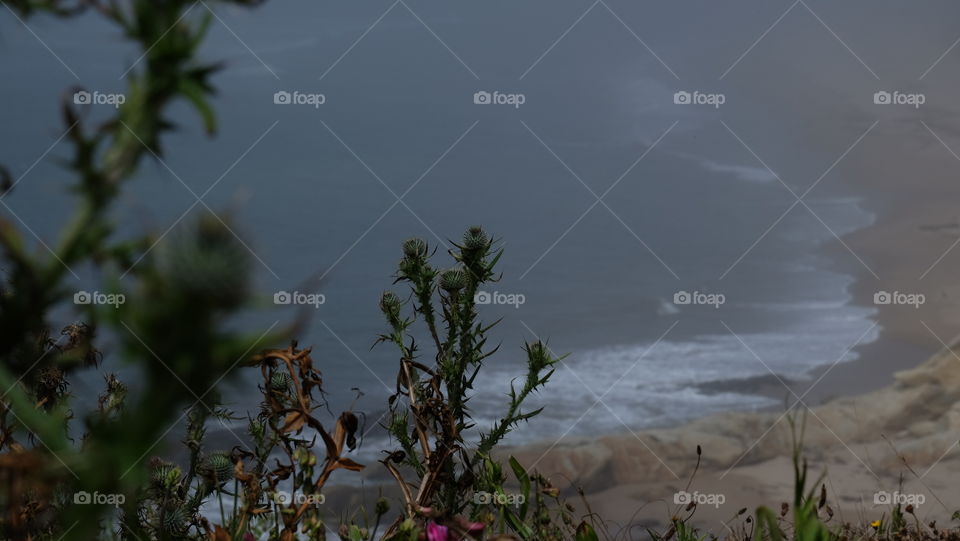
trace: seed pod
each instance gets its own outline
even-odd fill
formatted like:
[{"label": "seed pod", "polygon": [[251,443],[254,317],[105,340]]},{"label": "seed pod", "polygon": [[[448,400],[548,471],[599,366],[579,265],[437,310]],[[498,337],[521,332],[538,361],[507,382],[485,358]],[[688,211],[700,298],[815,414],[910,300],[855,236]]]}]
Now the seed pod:
[{"label": "seed pod", "polygon": [[410,238],[403,242],[402,247],[405,256],[412,259],[426,256],[428,249],[427,243],[423,240],[415,237],[416,238]]},{"label": "seed pod", "polygon": [[453,268],[443,272],[440,277],[440,287],[445,290],[450,292],[457,291],[464,288],[467,282],[467,276],[465,270],[458,268]]}]

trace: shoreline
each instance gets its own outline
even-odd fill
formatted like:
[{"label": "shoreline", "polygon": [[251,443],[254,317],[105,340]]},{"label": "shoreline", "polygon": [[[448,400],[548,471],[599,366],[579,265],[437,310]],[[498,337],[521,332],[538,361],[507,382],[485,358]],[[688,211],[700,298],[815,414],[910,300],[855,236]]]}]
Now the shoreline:
[{"label": "shoreline", "polygon": [[[690,491],[725,494],[728,503],[721,508],[698,508],[705,520],[728,520],[738,508],[776,505],[792,499],[793,473],[790,461],[791,433],[786,411],[754,413],[724,413],[702,418],[677,427],[647,430],[592,439],[567,438],[554,445],[529,446],[503,450],[502,455],[515,454],[524,465],[532,464],[573,496],[576,488],[582,487],[595,510],[624,523],[664,525],[670,517],[671,496],[683,488],[696,470],[698,445],[703,447],[702,462]],[[804,452],[814,479],[823,472],[831,498],[830,504],[839,512],[876,518],[889,513],[889,506],[874,504],[874,495],[881,491],[892,492],[902,485],[902,493],[924,493],[930,504],[919,510],[922,520],[949,520],[960,497],[960,486],[950,481],[960,474],[960,458],[955,451],[956,434],[960,433],[960,344],[954,344],[914,368],[895,373],[893,384],[861,395],[840,398],[812,408],[805,419]],[[646,507],[657,502],[656,510]]]},{"label": "shoreline", "polygon": [[[871,342],[858,344],[849,350],[858,356],[853,360],[816,366],[810,369],[804,378],[790,379],[780,374],[772,374],[713,382],[701,385],[701,389],[708,392],[723,390],[742,392],[749,388],[751,394],[777,399],[793,398],[784,384],[811,406],[823,404],[837,398],[859,396],[892,385],[895,381],[895,373],[918,366],[952,342],[960,332],[960,285],[948,272],[936,272],[937,266],[918,280],[918,261],[936,261],[950,245],[929,242],[931,236],[960,242],[960,212],[923,191],[908,192],[911,197],[894,207],[880,194],[901,185],[902,178],[893,173],[882,177],[887,183],[876,182],[883,169],[879,164],[859,171],[863,164],[857,163],[840,182],[848,188],[852,188],[861,199],[863,209],[874,215],[872,223],[826,242],[820,250],[829,261],[828,268],[852,276],[853,282],[848,286],[849,304],[874,309],[871,319],[877,323],[878,337]],[[922,293],[927,301],[919,307],[875,305],[874,296],[878,291]],[[953,188],[953,181],[945,176],[928,182],[938,191]],[[937,265],[948,267],[947,261]]]},{"label": "shoreline", "polygon": [[[816,412],[806,436],[812,471],[828,473],[826,481],[840,515],[878,517],[890,509],[874,505],[871,496],[879,490],[892,491],[901,475],[909,488],[938,500],[922,509],[926,517],[948,520],[954,510],[947,506],[960,503],[960,490],[942,481],[960,476],[960,461],[954,445],[960,429],[960,391],[950,387],[960,373],[956,341],[960,323],[960,217],[952,202],[960,191],[954,179],[958,162],[942,148],[911,160],[898,161],[888,150],[902,148],[902,132],[895,128],[878,129],[873,140],[863,142],[865,157],[839,166],[843,186],[861,197],[864,208],[875,215],[873,223],[826,243],[822,248],[836,270],[855,277],[848,289],[850,303],[876,309],[872,317],[880,329],[876,340],[853,347],[857,359],[813,368],[808,379],[785,382],[801,397],[814,385],[803,401]],[[558,471],[575,482],[583,482],[595,509],[621,519],[623,524],[665,525],[671,508],[670,493],[683,487],[696,457],[692,448],[703,444],[705,463],[694,486],[702,492],[721,491],[729,497],[724,510],[698,509],[706,521],[728,520],[735,509],[791,501],[792,473],[781,408],[755,414],[732,412],[705,417],[672,428],[611,435],[591,440],[570,438],[549,449],[532,445],[510,450],[538,461],[542,469]],[[874,303],[874,294],[882,291],[924,295],[925,302],[918,306]],[[773,376],[756,379],[756,389],[789,396]],[[719,382],[720,387],[736,386],[736,381]],[[910,467],[917,467],[923,475],[915,476]],[[645,507],[656,503],[656,512]]]},{"label": "shoreline", "polygon": [[[679,510],[673,500],[678,491],[725,496],[722,506],[698,506],[695,524],[706,528],[720,527],[720,521],[728,521],[743,507],[751,512],[759,506],[776,507],[793,499],[792,431],[785,412],[719,413],[678,426],[591,438],[567,437],[559,441],[498,450],[494,455],[502,461],[512,454],[526,467],[547,477],[580,512],[584,509],[577,491],[581,490],[591,509],[617,528],[639,526],[664,529]],[[891,514],[891,505],[875,502],[879,493],[923,494],[926,504],[917,506],[917,516],[923,521],[949,522],[960,497],[960,486],[952,481],[960,475],[960,453],[956,452],[956,437],[960,430],[960,341],[911,369],[896,373],[893,384],[858,396],[841,398],[811,409],[803,418],[803,455],[809,466],[811,479],[823,478],[828,494],[828,502],[841,520],[871,521]],[[396,486],[374,467],[364,477],[363,487],[340,485],[329,487],[328,494],[351,505],[371,504],[376,494],[396,495]],[[698,468],[698,447],[703,450]],[[818,488],[808,483],[807,491]]]},{"label": "shoreline", "polygon": [[[863,198],[863,206],[876,217],[873,223],[828,242],[823,248],[836,270],[853,276],[854,280],[847,289],[852,305],[876,309],[871,317],[877,325],[878,337],[873,342],[857,344],[849,349],[858,356],[853,360],[815,367],[807,373],[811,380],[794,389],[798,394],[809,391],[808,405],[823,404],[835,398],[856,396],[878,390],[893,384],[896,372],[916,367],[937,353],[945,345],[930,335],[918,335],[912,327],[913,317],[924,315],[907,312],[922,310],[917,308],[877,306],[874,302],[874,295],[879,291],[900,291],[896,283],[877,279],[871,270],[882,262],[884,270],[893,270],[892,261],[882,261],[881,256],[890,251],[888,244],[892,240],[888,225],[893,218],[878,199],[867,194]],[[895,237],[904,243],[911,238],[908,231],[899,231]],[[856,182],[849,179],[848,184],[857,187]],[[934,314],[926,314],[929,320],[934,320]],[[949,343],[953,335],[942,339]]]},{"label": "shoreline", "polygon": [[[902,278],[913,268],[911,262],[923,258],[917,255],[905,259],[894,254],[909,245],[916,252],[927,252],[927,259],[935,260],[937,251],[924,242],[924,234],[954,232],[960,242],[960,211],[939,213],[948,226],[938,227],[935,219],[916,220],[917,216],[936,216],[943,203],[915,191],[909,201],[897,201],[910,210],[897,212],[879,195],[871,192],[881,187],[862,179],[875,179],[873,169],[844,175],[841,183],[857,192],[864,209],[875,216],[871,223],[827,242],[819,249],[829,261],[828,268],[852,276],[854,281],[848,286],[849,304],[876,309],[871,318],[877,323],[878,335],[876,340],[850,347],[858,356],[854,360],[816,366],[807,371],[806,377],[791,379],[781,374],[769,374],[705,383],[697,387],[707,392],[736,391],[777,399],[793,398],[784,384],[811,406],[826,404],[836,399],[857,397],[894,385],[896,373],[919,366],[952,342],[956,334],[935,336],[924,328],[920,333],[916,323],[920,319],[932,328],[950,325],[960,334],[960,304],[954,305],[949,316],[944,317],[945,307],[935,299],[943,298],[943,292],[956,290],[960,300],[960,287],[950,288],[950,275],[930,273],[925,279],[926,297],[934,300],[919,307],[879,306],[873,302],[877,291],[914,291],[906,287]],[[688,420],[677,427],[682,428],[706,418],[741,413],[731,411]],[[885,271],[879,276],[889,279],[877,279],[872,268],[881,266]],[[782,404],[761,410],[769,412],[783,409]],[[517,448],[531,447],[551,442],[527,443]],[[895,187],[901,178],[892,175],[889,180]],[[608,436],[624,435],[619,432]]]},{"label": "shoreline", "polygon": [[[813,370],[817,378],[830,371],[818,386],[823,398],[858,395],[893,384],[895,372],[915,367],[953,342],[960,330],[960,281],[951,270],[960,270],[956,263],[960,250],[953,252],[954,243],[960,242],[960,214],[949,201],[960,194],[954,177],[958,164],[946,149],[932,147],[933,156],[913,156],[908,160],[901,160],[888,149],[903,149],[903,128],[881,124],[862,145],[866,158],[851,156],[850,161],[838,167],[841,183],[861,197],[863,207],[875,216],[873,223],[832,240],[824,248],[838,270],[856,277],[848,290],[853,304],[877,309],[873,317],[880,329],[878,340],[852,348],[859,357],[850,362]],[[918,306],[877,305],[873,297],[879,292],[897,292],[924,295],[925,302]]]}]

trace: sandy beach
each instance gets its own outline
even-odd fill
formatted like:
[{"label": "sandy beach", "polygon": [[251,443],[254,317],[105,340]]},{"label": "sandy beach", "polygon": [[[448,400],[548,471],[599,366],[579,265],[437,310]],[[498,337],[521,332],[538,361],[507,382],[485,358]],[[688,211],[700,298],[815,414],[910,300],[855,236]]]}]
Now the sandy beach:
[{"label": "sandy beach", "polygon": [[[518,457],[557,480],[570,479],[570,486],[583,486],[594,509],[622,523],[663,524],[678,510],[672,496],[680,490],[725,496],[723,506],[699,506],[697,520],[728,520],[742,507],[773,506],[792,500],[791,430],[786,413],[771,412],[762,414],[732,413],[700,419],[685,426],[602,438],[592,441],[564,441],[551,448],[534,447],[513,451]],[[923,494],[925,502],[916,512],[923,519],[949,520],[960,490],[951,480],[960,468],[955,452],[956,435],[960,429],[960,360],[955,349],[942,351],[914,369],[897,373],[894,385],[855,397],[835,400],[809,410],[803,442],[813,478],[824,472],[830,504],[839,516],[877,519],[891,508],[873,503],[877,493]],[[687,484],[695,466],[697,444],[703,448],[702,466],[688,489]],[[802,406],[791,411],[802,416]]]}]

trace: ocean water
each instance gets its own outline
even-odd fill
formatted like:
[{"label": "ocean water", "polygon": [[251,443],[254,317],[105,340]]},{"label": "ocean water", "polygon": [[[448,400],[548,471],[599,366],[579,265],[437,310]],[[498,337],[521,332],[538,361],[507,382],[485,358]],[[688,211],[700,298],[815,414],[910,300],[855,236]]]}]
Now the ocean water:
[{"label": "ocean water", "polygon": [[[375,427],[395,377],[396,357],[387,346],[371,347],[385,325],[376,307],[380,292],[390,288],[403,239],[418,235],[439,248],[439,259],[466,227],[479,223],[503,242],[502,280],[487,289],[498,298],[523,299],[523,303],[487,306],[484,319],[503,318],[492,342],[503,341],[470,398],[481,429],[503,409],[510,381],[523,375],[522,342],[543,338],[557,354],[569,354],[535,404],[548,406],[541,417],[510,436],[511,444],[667,425],[715,412],[770,407],[778,401],[752,392],[748,383],[711,392],[704,384],[769,376],[802,379],[815,367],[854,359],[853,346],[877,339],[871,309],[852,305],[847,289],[861,268],[853,257],[825,252],[824,245],[874,219],[831,165],[869,125],[853,123],[839,130],[837,147],[824,148],[807,137],[810,120],[830,113],[838,97],[796,89],[805,98],[785,108],[795,76],[770,78],[771,69],[784,69],[783,46],[799,39],[816,42],[806,59],[827,75],[851,69],[850,60],[822,42],[822,27],[808,17],[784,19],[783,29],[721,80],[717,78],[783,10],[777,6],[741,11],[699,3],[693,13],[672,5],[596,7],[570,28],[588,6],[572,2],[495,3],[481,7],[432,2],[324,4],[289,2],[255,10],[223,9],[203,57],[227,60],[217,82],[218,136],[208,140],[187,104],[176,104],[172,116],[183,128],[167,137],[164,164],[147,163],[115,210],[124,234],[180,227],[204,210],[195,195],[215,211],[232,216],[250,248],[264,310],[244,318],[242,324],[261,328],[296,317],[295,307],[270,305],[273,293],[300,289],[306,279],[320,275],[325,302],[313,311],[301,344],[312,344],[335,410],[353,402],[356,387],[364,393],[353,406],[367,415],[370,453],[383,446]],[[0,160],[23,180],[5,203],[43,239],[52,239],[71,200],[65,189],[69,177],[54,161],[68,152],[58,145],[33,166],[62,132],[55,103],[64,88],[77,84],[104,92],[122,91],[122,75],[139,54],[91,17],[69,25],[42,18],[30,23],[35,36],[12,19],[0,20],[1,89],[3,132]],[[722,107],[674,104],[674,93],[683,90],[725,93]],[[226,397],[237,411],[250,408],[251,373],[228,385]],[[274,104],[276,92],[323,94],[323,105]],[[523,95],[523,105],[473,103],[480,91]],[[708,50],[655,22],[660,17],[717,44]],[[675,294],[723,296],[718,306],[674,303]],[[110,340],[105,336],[108,365],[135,386],[145,384],[133,369],[109,361]],[[96,273],[80,268],[77,289],[96,290]],[[92,397],[100,377],[93,374],[77,384],[78,393]],[[93,107],[91,121],[106,113]]]}]

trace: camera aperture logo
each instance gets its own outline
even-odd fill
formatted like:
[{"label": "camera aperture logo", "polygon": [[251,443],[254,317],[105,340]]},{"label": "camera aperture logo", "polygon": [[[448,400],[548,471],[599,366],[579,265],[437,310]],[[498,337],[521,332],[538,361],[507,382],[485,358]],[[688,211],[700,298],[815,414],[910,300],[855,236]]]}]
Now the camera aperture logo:
[{"label": "camera aperture logo", "polygon": [[289,505],[291,504],[300,505],[304,504],[314,506],[323,505],[325,502],[325,494],[316,494],[292,493],[278,489],[273,495],[274,502],[280,505]]},{"label": "camera aperture logo", "polygon": [[73,300],[75,305],[108,305],[116,308],[125,303],[125,295],[121,293],[104,293],[97,291],[90,292],[81,290],[74,293]]},{"label": "camera aperture logo", "polygon": [[718,293],[705,293],[697,291],[690,292],[682,290],[673,294],[673,303],[677,305],[709,305],[718,308],[726,302],[725,295]]},{"label": "camera aperture logo", "polygon": [[698,505],[711,505],[718,508],[725,503],[725,494],[701,493],[695,491],[692,493],[682,490],[675,493],[673,499],[675,504],[680,505],[688,505],[692,503]]},{"label": "camera aperture logo", "polygon": [[484,491],[474,492],[473,502],[477,505],[490,505],[513,506],[518,507],[526,502],[526,498],[524,494],[502,493],[500,492],[492,493]]},{"label": "camera aperture logo", "polygon": [[74,93],[73,98],[74,105],[109,105],[118,108],[126,102],[126,96],[121,93],[102,93],[98,91],[89,92],[85,90],[81,90]]},{"label": "camera aperture logo", "polygon": [[911,505],[916,506],[923,505],[926,499],[925,495],[920,493],[914,494],[906,494],[895,491],[891,493],[884,491],[879,491],[874,494],[874,505]]},{"label": "camera aperture logo", "polygon": [[73,503],[79,505],[110,505],[118,508],[125,504],[126,499],[124,494],[108,494],[96,492],[91,493],[84,491],[74,492]]},{"label": "camera aperture logo", "polygon": [[511,105],[518,109],[522,105],[526,102],[525,94],[519,93],[502,93],[498,91],[489,92],[481,90],[474,93],[473,98],[474,104],[481,105]]},{"label": "camera aperture logo", "polygon": [[874,305],[897,305],[912,306],[916,309],[925,303],[925,295],[921,293],[907,293],[896,291],[891,292],[885,291],[879,291],[874,294]]},{"label": "camera aperture logo", "polygon": [[320,93],[306,93],[298,91],[288,92],[290,91],[281,90],[274,93],[273,98],[273,103],[279,105],[308,105],[318,109],[322,105],[326,103],[326,98],[324,94]]},{"label": "camera aperture logo", "polygon": [[680,90],[673,94],[673,103],[679,105],[706,105],[718,108],[726,102],[725,94],[719,93],[706,93],[695,90],[689,91]]},{"label": "camera aperture logo", "polygon": [[492,292],[482,291],[478,291],[474,297],[475,304],[482,305],[505,305],[512,306],[517,309],[525,302],[525,295],[518,293],[503,293],[496,291]]},{"label": "camera aperture logo", "polygon": [[925,94],[919,93],[905,93],[898,91],[888,91],[882,90],[874,93],[873,98],[873,103],[877,105],[906,105],[918,108],[926,102]]},{"label": "camera aperture logo", "polygon": [[275,305],[310,305],[316,308],[325,303],[325,295],[318,293],[304,293],[297,291],[290,292],[286,291],[279,291],[273,294],[273,301]]}]

